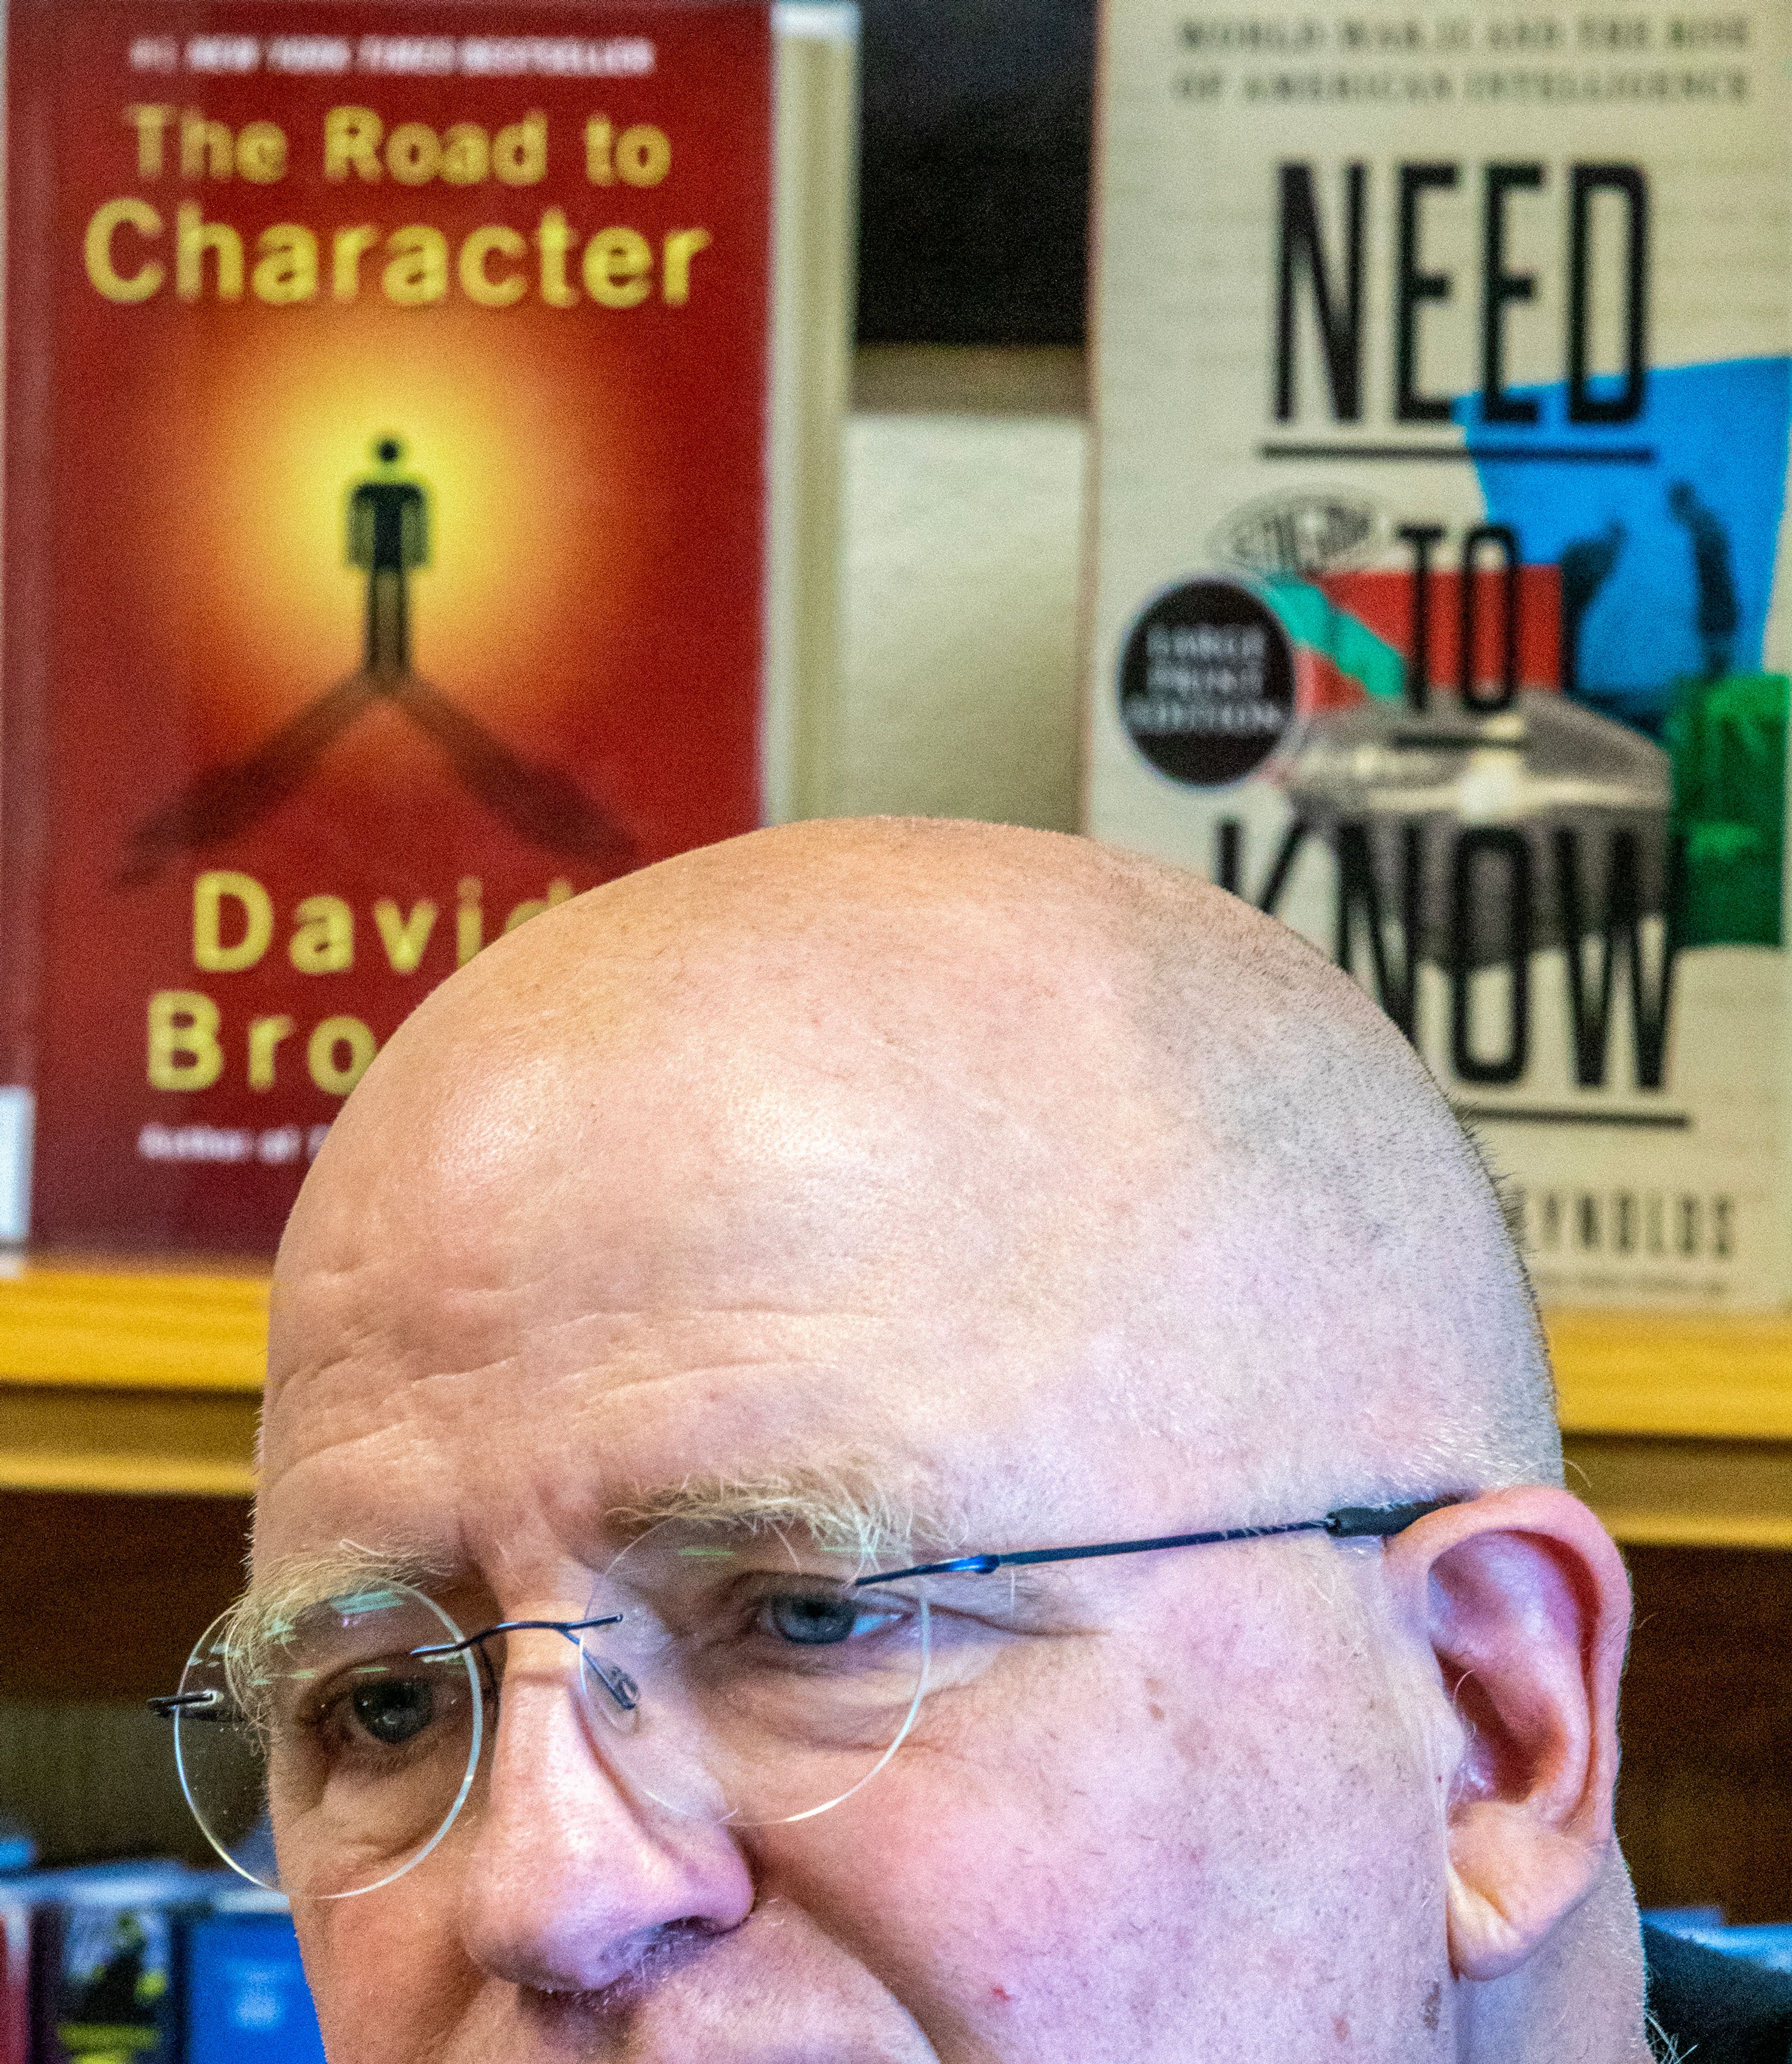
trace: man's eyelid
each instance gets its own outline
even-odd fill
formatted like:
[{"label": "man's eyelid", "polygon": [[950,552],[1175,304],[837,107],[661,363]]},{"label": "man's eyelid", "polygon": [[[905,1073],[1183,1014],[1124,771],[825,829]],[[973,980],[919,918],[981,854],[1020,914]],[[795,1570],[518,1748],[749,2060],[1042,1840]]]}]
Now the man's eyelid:
[{"label": "man's eyelid", "polygon": [[[1066,1632],[1083,1628],[1090,1618],[1089,1607],[1097,1594],[1076,1582],[1075,1566],[1044,1565],[981,1573],[963,1573],[917,1580],[917,1589],[924,1589],[932,1615],[937,1620],[950,1616],[1021,1631]],[[875,1595],[876,1587],[868,1587],[864,1595]]]}]

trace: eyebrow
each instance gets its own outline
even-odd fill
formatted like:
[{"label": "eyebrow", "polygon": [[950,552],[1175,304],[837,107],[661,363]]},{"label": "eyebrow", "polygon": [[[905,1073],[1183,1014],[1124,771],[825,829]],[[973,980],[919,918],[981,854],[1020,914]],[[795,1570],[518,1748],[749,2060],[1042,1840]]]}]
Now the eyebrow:
[{"label": "eyebrow", "polygon": [[413,1551],[371,1550],[345,1541],[331,1550],[285,1558],[252,1582],[231,1609],[226,1636],[232,1647],[246,1648],[280,1635],[304,1611],[332,1599],[351,1597],[400,1584],[421,1587],[445,1573],[429,1558]]},{"label": "eyebrow", "polygon": [[691,1477],[676,1485],[640,1494],[606,1515],[632,1535],[670,1521],[747,1537],[799,1530],[825,1552],[856,1554],[872,1562],[908,1553],[920,1542],[944,1549],[960,1545],[968,1531],[961,1521],[892,1496],[860,1468],[808,1468],[753,1477]]},{"label": "eyebrow", "polygon": [[[945,1553],[961,1546],[969,1531],[963,1522],[890,1496],[858,1465],[813,1466],[752,1477],[696,1476],[637,1494],[606,1511],[605,1520],[630,1539],[670,1521],[749,1539],[780,1533],[800,1532],[824,1552],[856,1555],[870,1562],[908,1555],[919,1547]],[[287,1558],[252,1582],[232,1610],[231,1639],[250,1644],[269,1638],[308,1609],[332,1599],[398,1582],[426,1590],[450,1577],[448,1567],[412,1550],[368,1548],[346,1541],[332,1549]]]}]

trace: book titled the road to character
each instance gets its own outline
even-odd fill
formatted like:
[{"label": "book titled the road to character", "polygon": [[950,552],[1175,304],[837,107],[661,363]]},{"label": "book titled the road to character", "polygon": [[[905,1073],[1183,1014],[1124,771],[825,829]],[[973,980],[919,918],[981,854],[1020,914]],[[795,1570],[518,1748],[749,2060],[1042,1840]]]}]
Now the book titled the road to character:
[{"label": "book titled the road to character", "polygon": [[1111,0],[1105,26],[1089,821],[1097,832],[1196,868],[1293,923],[1351,970],[1411,1038],[1508,1183],[1541,1291],[1557,1299],[1769,1304],[1792,1295],[1792,1177],[1783,841],[1791,603],[1782,537],[1792,387],[1792,127],[1784,6],[1341,4],[1259,7]]},{"label": "book titled the road to character", "polygon": [[3,831],[3,1124],[7,1167],[31,1181],[32,1233],[53,1245],[266,1249],[342,1097],[427,989],[508,929],[614,874],[759,821],[772,124],[771,37],[766,6],[240,0],[199,6],[18,0],[10,19]]}]

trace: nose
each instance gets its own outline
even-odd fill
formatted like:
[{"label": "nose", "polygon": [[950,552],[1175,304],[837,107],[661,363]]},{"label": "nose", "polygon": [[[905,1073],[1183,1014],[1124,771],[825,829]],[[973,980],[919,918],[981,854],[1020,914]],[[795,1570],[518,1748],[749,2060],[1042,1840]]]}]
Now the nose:
[{"label": "nose", "polygon": [[493,1977],[533,1989],[559,1993],[596,1991],[636,1973],[662,1943],[726,1933],[743,1923],[753,1907],[755,1889],[747,1862],[727,1832],[714,1824],[679,1818],[628,1792],[596,1754],[571,1675],[578,1659],[551,1635],[512,1637],[497,1727],[462,1889],[464,1941],[473,1961]]}]

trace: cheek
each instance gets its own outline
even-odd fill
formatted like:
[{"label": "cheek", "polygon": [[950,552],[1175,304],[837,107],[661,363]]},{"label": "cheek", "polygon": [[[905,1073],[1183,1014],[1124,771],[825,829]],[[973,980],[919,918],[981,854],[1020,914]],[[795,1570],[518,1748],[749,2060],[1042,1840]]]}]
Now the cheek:
[{"label": "cheek", "polygon": [[902,2002],[944,2058],[1089,2064],[1125,2030],[1130,2059],[1183,2058],[1170,2016],[1154,2004],[1170,1961],[1183,1966],[1191,1952],[1189,1915],[1201,1879],[1204,1841],[1187,1808],[1190,1772],[1169,1707],[1160,1723],[1125,1705],[1016,1699],[1005,1711],[963,1711],[909,1744],[863,1793],[806,1830],[793,1829],[764,1853],[764,1877],[826,1924]]},{"label": "cheek", "polygon": [[413,2064],[418,2057],[435,2054],[466,2013],[477,1987],[479,1976],[460,1952],[456,1887],[449,1872],[431,1874],[428,1860],[414,1872],[375,1893],[339,1901],[295,1905],[294,1917],[330,2064]]},{"label": "cheek", "polygon": [[1104,1643],[1101,1671],[1074,1667],[1049,1688],[1045,1675],[912,1740],[861,1796],[767,1854],[767,1868],[872,1969],[924,2028],[941,2054],[1056,2064],[1193,2064],[1336,2053],[1340,2026],[1378,2058],[1407,2055],[1401,2002],[1442,1954],[1435,1816],[1404,1726],[1364,1685],[1359,1661],[1326,1647],[1311,1626],[1209,1648],[1199,1669],[1177,1668],[1161,1648]]}]

